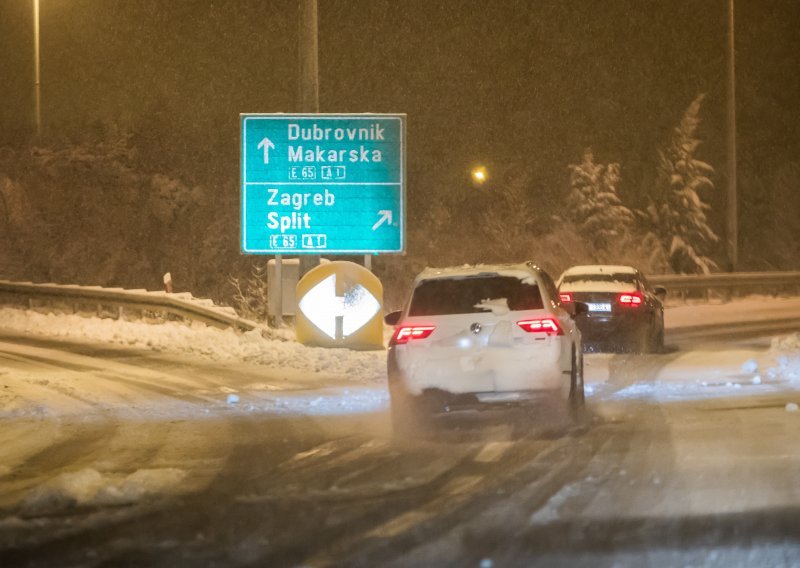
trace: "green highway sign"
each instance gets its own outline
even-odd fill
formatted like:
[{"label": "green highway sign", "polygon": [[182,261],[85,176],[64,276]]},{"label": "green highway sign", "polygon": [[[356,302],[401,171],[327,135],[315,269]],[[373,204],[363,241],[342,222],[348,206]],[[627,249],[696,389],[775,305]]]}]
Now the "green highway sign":
[{"label": "green highway sign", "polygon": [[241,250],[248,254],[342,254],[397,253],[404,251],[405,217],[405,114],[312,114],[296,115],[274,114],[241,114]]}]

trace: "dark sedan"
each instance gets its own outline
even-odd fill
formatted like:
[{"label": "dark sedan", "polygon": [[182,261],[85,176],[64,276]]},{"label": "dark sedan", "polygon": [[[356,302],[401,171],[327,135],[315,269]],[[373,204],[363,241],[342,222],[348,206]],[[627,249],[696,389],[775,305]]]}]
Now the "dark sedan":
[{"label": "dark sedan", "polygon": [[655,352],[662,350],[664,337],[663,300],[667,291],[662,287],[652,287],[640,271],[630,266],[608,265],[588,265],[573,267],[565,271],[558,280],[559,294],[562,304],[567,307],[576,302],[585,303],[588,309],[576,315],[576,321],[581,332],[585,351],[610,351]]}]

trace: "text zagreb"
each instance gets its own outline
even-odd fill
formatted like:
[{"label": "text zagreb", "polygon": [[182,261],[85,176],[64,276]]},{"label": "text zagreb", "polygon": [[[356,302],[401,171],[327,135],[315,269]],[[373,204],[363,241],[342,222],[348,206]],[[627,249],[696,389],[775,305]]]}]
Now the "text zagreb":
[{"label": "text zagreb", "polygon": [[285,216],[273,211],[267,214],[267,226],[271,229],[279,229],[281,233],[294,229],[310,229],[310,217],[308,213],[300,213],[299,210],[312,204],[316,206],[332,207],[335,203],[335,195],[326,188],[323,192],[283,192],[271,188],[266,190],[269,195],[268,202],[269,206],[291,207],[294,211]]}]

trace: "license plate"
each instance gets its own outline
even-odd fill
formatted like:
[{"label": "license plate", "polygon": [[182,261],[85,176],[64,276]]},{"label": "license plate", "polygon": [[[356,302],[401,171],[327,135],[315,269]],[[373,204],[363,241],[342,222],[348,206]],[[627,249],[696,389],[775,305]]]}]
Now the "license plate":
[{"label": "license plate", "polygon": [[589,311],[596,312],[611,312],[611,303],[588,303],[588,307]]}]

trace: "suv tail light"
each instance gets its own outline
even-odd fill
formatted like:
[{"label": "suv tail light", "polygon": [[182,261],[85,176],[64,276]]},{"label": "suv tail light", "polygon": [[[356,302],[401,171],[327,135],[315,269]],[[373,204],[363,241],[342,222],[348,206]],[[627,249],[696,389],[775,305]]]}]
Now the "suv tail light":
[{"label": "suv tail light", "polygon": [[562,303],[572,303],[573,301],[573,297],[572,293],[568,292],[560,292],[559,295],[560,299]]},{"label": "suv tail light", "polygon": [[544,318],[540,319],[535,319],[518,321],[517,325],[525,331],[529,333],[543,333],[549,336],[563,335],[563,332],[557,320],[553,318]]},{"label": "suv tail light", "polygon": [[623,306],[630,307],[636,307],[640,306],[643,302],[643,297],[641,293],[637,291],[626,293],[620,294],[617,299],[618,303]]},{"label": "suv tail light", "polygon": [[394,344],[404,344],[413,339],[424,339],[430,336],[436,328],[432,325],[423,325],[407,326],[399,326],[394,334],[393,341]]}]

